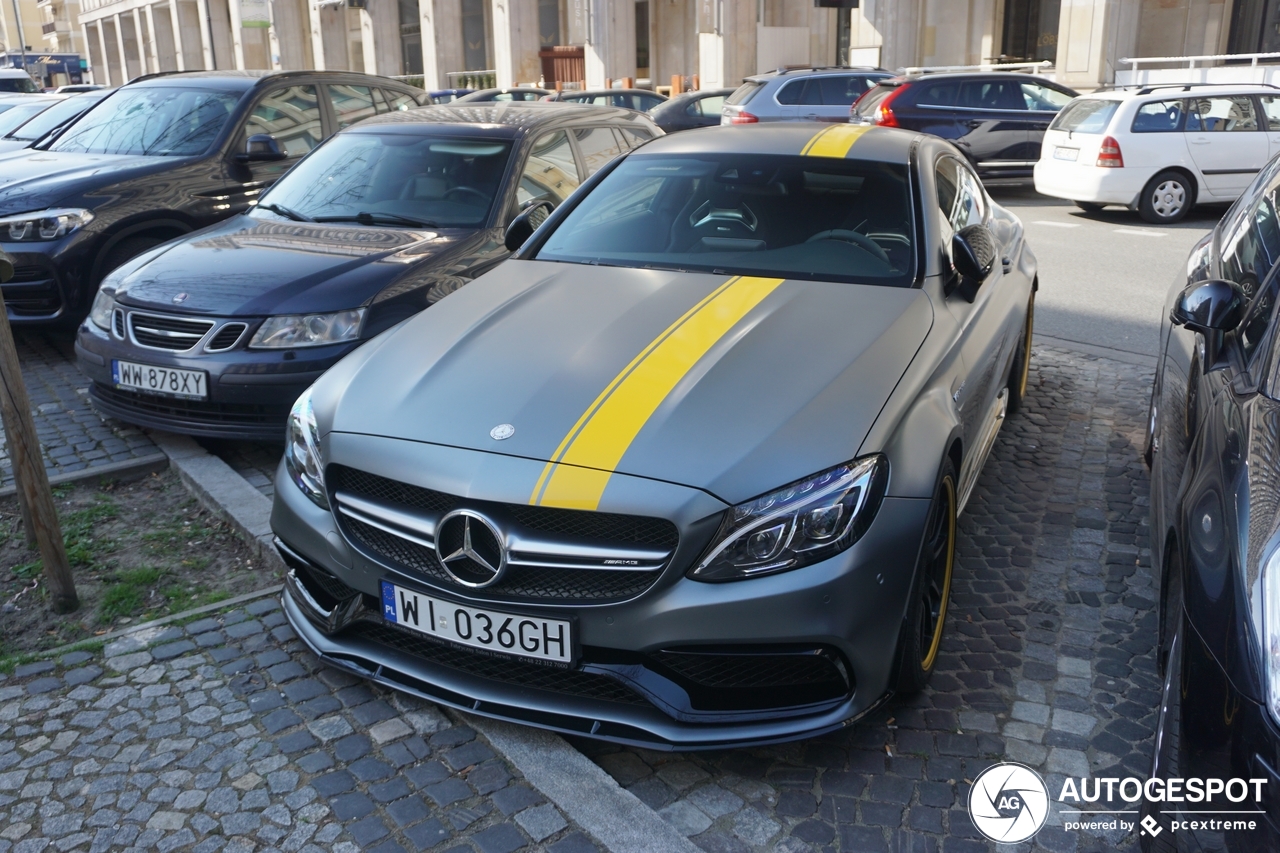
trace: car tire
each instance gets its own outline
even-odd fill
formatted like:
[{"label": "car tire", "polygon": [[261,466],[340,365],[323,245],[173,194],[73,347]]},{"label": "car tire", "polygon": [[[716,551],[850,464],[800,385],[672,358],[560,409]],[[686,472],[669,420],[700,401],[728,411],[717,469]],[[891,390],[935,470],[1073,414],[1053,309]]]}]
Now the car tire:
[{"label": "car tire", "polygon": [[[1168,572],[1163,585],[1159,645],[1157,651],[1157,664],[1163,679],[1153,748],[1152,765],[1148,778],[1182,778],[1180,739],[1183,689],[1182,666],[1182,575],[1176,554],[1170,554]],[[1144,832],[1140,838],[1141,853],[1174,853],[1177,849],[1173,832],[1162,832],[1154,836]],[[1140,810],[1140,820],[1150,817],[1166,830],[1165,821],[1159,813],[1160,804],[1144,798]]]},{"label": "car tire", "polygon": [[943,462],[926,521],[905,618],[900,633],[895,669],[894,692],[899,695],[913,695],[925,687],[936,665],[946,621],[956,553],[958,494],[957,476],[954,464],[948,456]]},{"label": "car tire", "polygon": [[1010,415],[1017,414],[1022,408],[1028,388],[1031,350],[1034,328],[1034,311],[1035,291],[1034,286],[1027,307],[1027,312],[1023,332],[1017,344],[1017,348],[1007,383],[1008,393],[1006,412]]},{"label": "car tire", "polygon": [[1155,224],[1171,224],[1179,221],[1185,217],[1195,202],[1195,191],[1192,181],[1182,172],[1168,170],[1158,174],[1149,181],[1142,191],[1139,203],[1139,214],[1146,221]]},{"label": "car tire", "polygon": [[1075,201],[1074,204],[1080,209],[1088,213],[1097,213],[1103,210],[1105,206],[1104,204],[1091,202]]}]

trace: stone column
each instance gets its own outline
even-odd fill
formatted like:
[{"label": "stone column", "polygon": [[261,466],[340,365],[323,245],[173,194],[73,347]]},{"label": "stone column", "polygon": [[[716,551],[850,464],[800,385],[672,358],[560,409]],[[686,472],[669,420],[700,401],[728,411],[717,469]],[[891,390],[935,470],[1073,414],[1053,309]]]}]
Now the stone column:
[{"label": "stone column", "polygon": [[160,70],[154,37],[153,23],[150,13],[150,4],[143,7],[135,7],[133,11],[134,24],[138,37],[138,43],[139,61],[142,68],[142,73],[156,73]]},{"label": "stone column", "polygon": [[361,35],[364,59],[364,69],[366,73],[390,76],[400,75],[402,71],[398,5],[374,0],[367,9],[359,10],[361,21]]},{"label": "stone column", "polygon": [[322,4],[312,1],[309,6],[312,49],[314,67],[318,70],[348,70],[348,25],[345,4],[331,2]]},{"label": "stone column", "polygon": [[300,70],[315,67],[312,58],[312,47],[309,18],[304,0],[274,0],[272,6],[273,28],[277,41],[280,67],[285,70]]},{"label": "stone column", "polygon": [[121,15],[117,13],[113,17],[116,38],[116,42],[115,46],[121,71],[123,76],[122,81],[126,82],[134,76],[130,68],[126,48]]},{"label": "stone column", "polygon": [[[213,46],[213,37],[210,31],[209,6],[210,0],[196,0],[204,66],[208,71],[215,68],[215,56]],[[224,56],[223,61],[227,61]]]},{"label": "stone column", "polygon": [[243,70],[247,67],[245,60],[244,36],[238,0],[229,0],[227,5],[229,17],[229,31],[234,69]]},{"label": "stone column", "polygon": [[607,79],[618,80],[624,77],[635,75],[635,19],[634,0],[591,0],[591,23],[592,42],[585,46],[585,63],[588,88],[599,88],[604,86]]},{"label": "stone column", "polygon": [[418,0],[420,19],[424,75],[424,89],[430,90],[448,87],[447,72],[464,70],[464,47],[462,41],[461,3],[457,0]]},{"label": "stone column", "polygon": [[1062,0],[1055,65],[1057,81],[1072,88],[1087,91],[1114,81],[1117,59],[1134,55],[1138,42],[1139,0]]},{"label": "stone column", "polygon": [[173,23],[173,10],[171,4],[166,3],[148,7],[152,23],[152,35],[155,45],[161,71],[173,71],[182,69],[181,49],[175,40],[176,30]]},{"label": "stone column", "polygon": [[744,77],[756,73],[757,23],[757,9],[754,0],[721,0],[719,33],[699,33],[699,68],[701,88],[737,87]]},{"label": "stone column", "polygon": [[[541,73],[541,65],[538,55],[540,44],[537,0],[491,0],[490,9],[494,39],[493,46],[497,85],[503,87],[532,82],[536,83]],[[635,0],[626,0],[622,5],[631,6]],[[634,53],[634,33],[632,40]]]}]

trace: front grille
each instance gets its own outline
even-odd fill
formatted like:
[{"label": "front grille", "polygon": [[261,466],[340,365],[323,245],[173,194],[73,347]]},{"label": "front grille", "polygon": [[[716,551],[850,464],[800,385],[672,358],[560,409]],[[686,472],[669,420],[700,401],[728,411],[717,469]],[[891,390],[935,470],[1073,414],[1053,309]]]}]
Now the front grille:
[{"label": "front grille", "polygon": [[[509,568],[497,583],[479,590],[468,590],[467,595],[516,600],[604,603],[634,597],[647,589],[657,580],[660,573],[616,570],[564,569],[521,566]],[[355,541],[379,559],[441,585],[455,587],[456,583],[440,564],[434,550],[348,517],[339,515],[342,524]]]},{"label": "front grille", "polygon": [[844,680],[842,674],[830,657],[816,653],[787,654],[688,652],[661,651],[651,655],[652,659],[685,679],[708,686],[745,687],[782,687]]},{"label": "front grille", "polygon": [[453,496],[382,477],[337,464],[328,466],[325,479],[335,491],[348,491],[374,499],[399,504],[434,513],[444,514],[456,507],[459,500]]},{"label": "front grille", "polygon": [[649,702],[620,682],[607,676],[534,664],[507,658],[495,657],[439,643],[403,629],[396,628],[384,623],[362,622],[354,625],[346,632],[424,659],[439,665],[475,676],[530,688],[604,701],[646,706]]},{"label": "front grille", "polygon": [[213,321],[130,312],[128,319],[135,342],[142,346],[173,351],[185,351],[194,347],[213,327]]},{"label": "front grille", "polygon": [[171,419],[205,422],[210,424],[250,426],[269,425],[283,425],[287,417],[292,404],[267,405],[226,403],[154,396],[140,393],[121,391],[106,385],[95,383],[93,387],[94,396],[106,402],[139,412]]},{"label": "front grille", "polygon": [[223,325],[206,345],[205,349],[210,352],[227,350],[233,347],[247,328],[247,324],[239,322],[233,322]]},{"label": "front grille", "polygon": [[125,328],[124,311],[118,308],[113,311],[113,323],[114,331],[117,337],[123,339],[125,336]]}]

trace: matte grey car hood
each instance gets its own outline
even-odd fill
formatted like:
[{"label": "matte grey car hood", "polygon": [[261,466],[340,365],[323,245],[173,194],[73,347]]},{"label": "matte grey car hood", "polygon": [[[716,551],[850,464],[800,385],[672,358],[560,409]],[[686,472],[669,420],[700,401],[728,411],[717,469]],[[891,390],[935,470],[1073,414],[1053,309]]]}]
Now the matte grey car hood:
[{"label": "matte grey car hood", "polygon": [[[584,431],[612,393],[630,396],[612,412],[624,420],[640,410],[638,432],[596,430],[595,441],[616,442],[624,449],[611,471],[690,485],[733,504],[852,458],[932,325],[930,300],[920,290],[826,282],[773,280],[740,316],[702,318],[721,329],[673,336],[673,344],[655,350],[655,343],[696,312],[719,289],[742,280],[721,275],[587,266],[533,261],[509,261],[343,360],[318,383],[315,402],[322,429],[385,436],[546,460],[560,459],[565,447]],[[661,388],[617,382],[655,351],[664,362],[645,367]],[[501,441],[490,433],[505,423],[515,432]]]}]

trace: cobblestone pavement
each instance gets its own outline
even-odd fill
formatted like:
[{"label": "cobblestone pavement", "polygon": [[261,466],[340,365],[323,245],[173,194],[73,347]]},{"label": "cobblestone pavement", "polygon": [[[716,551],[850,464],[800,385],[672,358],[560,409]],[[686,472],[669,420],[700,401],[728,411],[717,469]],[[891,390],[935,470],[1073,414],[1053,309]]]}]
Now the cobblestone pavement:
[{"label": "cobblestone pavement", "polygon": [[18,666],[9,678],[0,677],[0,853],[128,850],[248,853],[255,850],[397,853],[401,851],[592,853],[600,848],[495,754],[483,737],[423,702],[392,694],[318,663],[297,641],[275,599],[259,599],[241,609],[176,627],[147,629],[108,644],[102,653],[72,652],[59,659]]},{"label": "cobblestone pavement", "polygon": [[[160,451],[139,429],[112,419],[105,419],[92,408],[87,398],[88,382],[75,366],[72,337],[69,332],[39,332],[19,329],[14,334],[32,408],[37,434],[43,450],[48,475],[69,474],[111,463],[126,462],[160,455]],[[0,432],[0,488],[13,485],[12,466]]]},{"label": "cobblestone pavement", "polygon": [[200,439],[200,444],[209,452],[219,457],[250,484],[268,498],[274,498],[274,476],[284,448],[283,444],[264,442],[228,441],[209,439]]},{"label": "cobblestone pavement", "polygon": [[[1020,761],[1042,772],[1054,797],[1066,776],[1146,776],[1159,689],[1154,660],[1156,613],[1147,539],[1148,480],[1139,455],[1152,372],[1145,368],[1039,346],[1033,359],[1032,388],[1024,411],[1008,420],[960,523],[959,555],[942,655],[926,692],[906,702],[899,701],[850,729],[815,740],[761,749],[675,755],[575,741],[598,764],[705,850],[720,853],[755,851],[942,851],[952,853],[993,849],[974,829],[966,811],[969,781],[997,759]],[[1031,844],[999,846],[1001,850],[1093,851],[1137,849],[1136,837],[1120,833],[1103,838],[1065,831],[1056,813]]]}]

